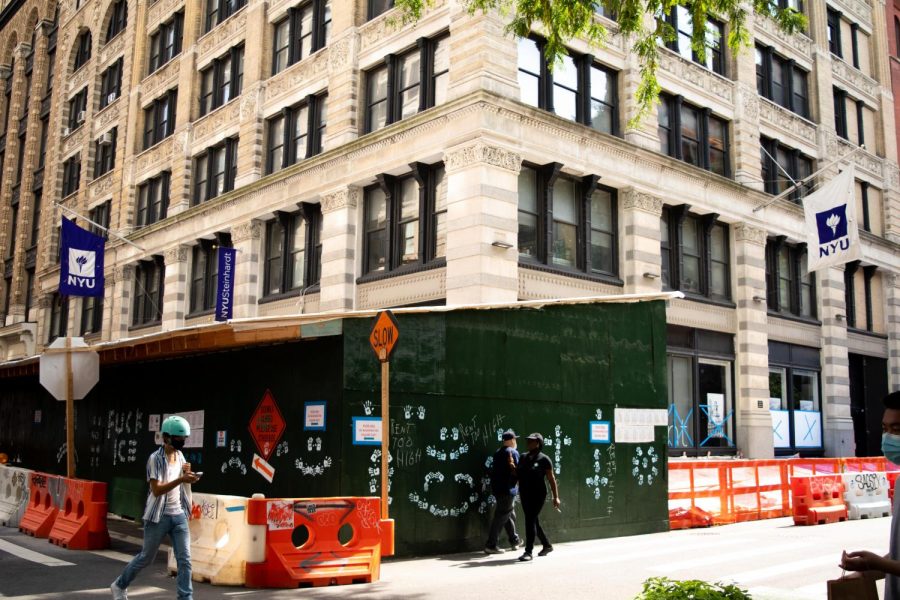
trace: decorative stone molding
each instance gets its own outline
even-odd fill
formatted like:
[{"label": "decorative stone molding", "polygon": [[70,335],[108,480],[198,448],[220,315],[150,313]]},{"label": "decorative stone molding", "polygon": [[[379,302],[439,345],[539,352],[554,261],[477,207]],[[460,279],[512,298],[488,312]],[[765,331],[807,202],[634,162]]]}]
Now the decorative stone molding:
[{"label": "decorative stone molding", "polygon": [[354,33],[351,33],[332,43],[329,47],[328,65],[330,74],[336,73],[344,70],[351,63],[353,46],[358,42],[359,36]]},{"label": "decorative stone molding", "polygon": [[[863,0],[834,0],[835,4],[844,9],[844,11],[853,15],[855,21],[867,24],[871,26],[872,22],[872,6],[867,2]],[[882,11],[885,7],[881,6]],[[883,2],[878,3],[883,5]]]},{"label": "decorative stone molding", "polygon": [[900,189],[900,169],[898,165],[889,163],[885,165],[885,175],[886,187],[889,189],[896,190]]},{"label": "decorative stone molding", "polygon": [[50,295],[42,295],[37,300],[37,304],[38,308],[43,309],[49,309],[52,305],[52,300]]},{"label": "decorative stone molding", "polygon": [[261,238],[262,226],[262,222],[254,219],[248,222],[236,225],[231,228],[231,236],[233,244],[239,244],[251,239],[256,240]]},{"label": "decorative stone molding", "polygon": [[765,99],[756,100],[760,110],[760,120],[800,138],[812,142],[816,141],[816,125],[788,110]]},{"label": "decorative stone molding", "polygon": [[321,202],[321,209],[323,213],[328,213],[345,208],[356,208],[359,204],[361,193],[360,187],[354,186],[349,186],[349,187],[333,192],[324,195]]},{"label": "decorative stone molding", "polygon": [[367,23],[360,28],[360,50],[365,51],[377,44],[391,33],[396,33],[399,29],[396,21],[388,16],[393,11],[388,11],[388,13],[383,14]]},{"label": "decorative stone molding", "polygon": [[887,273],[885,277],[884,276],[885,287],[889,289],[894,288],[900,288],[900,274],[896,273]]},{"label": "decorative stone molding", "polygon": [[734,83],[691,61],[686,60],[673,52],[666,49],[660,49],[660,66],[662,70],[673,75],[681,82],[686,82],[694,85],[717,97],[729,99],[734,97]]},{"label": "decorative stone molding", "polygon": [[144,100],[149,100],[156,91],[161,88],[167,89],[177,82],[180,72],[180,61],[176,59],[171,61],[160,69],[149,75],[141,82],[141,89]]},{"label": "decorative stone molding", "polygon": [[745,241],[762,246],[766,246],[767,237],[767,233],[765,229],[752,226],[743,222],[739,222],[733,226],[736,241]]},{"label": "decorative stone molding", "polygon": [[760,106],[760,102],[757,90],[748,86],[743,84],[739,84],[736,90],[735,104],[738,104],[736,113],[742,120],[755,121],[759,120]]},{"label": "decorative stone molding", "polygon": [[114,268],[113,275],[113,283],[126,282],[132,281],[134,279],[135,271],[135,267],[132,263],[128,265],[119,265]]},{"label": "decorative stone molding", "polygon": [[861,95],[865,96],[874,107],[878,107],[877,99],[880,94],[880,87],[877,81],[866,75],[859,70],[839,59],[833,58],[831,62],[833,77],[840,83]]},{"label": "decorative stone molding", "polygon": [[623,192],[623,210],[635,209],[650,213],[658,217],[662,215],[663,203],[662,199],[649,193],[641,192],[633,188],[626,188]]},{"label": "decorative stone molding", "polygon": [[135,171],[139,176],[151,167],[164,162],[169,162],[173,152],[173,139],[172,136],[164,140],[150,149],[145,151],[137,157]]},{"label": "decorative stone molding", "polygon": [[105,195],[111,191],[113,187],[113,172],[109,172],[90,183],[90,194],[93,199],[99,198]]},{"label": "decorative stone molding", "polygon": [[201,141],[234,125],[238,124],[241,117],[241,102],[235,100],[195,122],[193,129],[193,142]]},{"label": "decorative stone molding", "polygon": [[475,164],[482,163],[502,168],[518,174],[521,168],[522,158],[518,153],[500,147],[488,145],[482,141],[478,141],[469,146],[448,151],[444,156],[444,162],[449,173]]},{"label": "decorative stone molding", "polygon": [[814,44],[810,38],[801,33],[789,34],[780,29],[775,21],[771,18],[756,14],[753,25],[757,33],[763,32],[778,42],[799,52],[806,58],[811,61]]},{"label": "decorative stone molding", "polygon": [[358,285],[358,307],[362,309],[384,306],[394,306],[412,304],[446,297],[446,268],[437,268],[421,272],[388,278],[364,284]]},{"label": "decorative stone molding", "polygon": [[237,14],[228,18],[225,22],[217,26],[211,31],[200,38],[197,45],[198,64],[203,65],[208,53],[219,52],[219,46],[231,38],[242,36],[246,30],[247,14],[247,10],[243,10]]},{"label": "decorative stone molding", "polygon": [[119,119],[119,107],[120,103],[118,103],[119,97],[117,97],[113,102],[106,107],[95,117],[94,121],[98,130],[103,128],[108,124]]},{"label": "decorative stone molding", "polygon": [[81,126],[77,131],[65,138],[63,145],[61,154],[64,160],[70,155],[83,147],[82,139],[84,136],[85,127]]},{"label": "decorative stone molding", "polygon": [[158,0],[157,2],[149,4],[147,22],[148,27],[147,32],[153,32],[159,24],[167,20],[184,2],[184,0]]},{"label": "decorative stone molding", "polygon": [[105,69],[108,63],[118,59],[120,54],[122,54],[125,48],[127,33],[124,32],[119,34],[116,38],[102,48],[98,56],[101,66],[101,70]]},{"label": "decorative stone molding", "polygon": [[90,60],[70,77],[68,83],[68,91],[70,94],[80,89],[86,85],[92,71],[92,66]]},{"label": "decorative stone molding", "polygon": [[271,78],[267,85],[266,101],[269,103],[286,93],[295,91],[306,86],[316,78],[325,76],[328,71],[331,48],[326,48],[284,70]]},{"label": "decorative stone molding", "polygon": [[190,246],[184,245],[180,245],[164,250],[164,260],[166,265],[171,265],[178,263],[187,262]]},{"label": "decorative stone molding", "polygon": [[256,87],[255,89],[245,91],[241,100],[239,118],[242,121],[258,117],[258,108],[260,104],[261,87]]},{"label": "decorative stone molding", "polygon": [[857,167],[871,174],[877,178],[882,179],[885,173],[885,165],[883,159],[869,153],[865,150],[857,151],[857,147],[850,142],[839,137],[835,133],[827,132],[826,137],[827,157],[835,159],[854,152],[851,158]]}]

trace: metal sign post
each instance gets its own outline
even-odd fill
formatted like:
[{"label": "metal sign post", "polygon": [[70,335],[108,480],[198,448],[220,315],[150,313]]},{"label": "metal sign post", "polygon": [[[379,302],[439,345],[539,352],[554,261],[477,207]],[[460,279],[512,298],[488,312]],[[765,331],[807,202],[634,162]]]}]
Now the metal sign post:
[{"label": "metal sign post", "polygon": [[389,358],[396,345],[399,335],[399,329],[391,311],[382,311],[377,317],[369,339],[371,345],[381,364],[381,408],[382,442],[381,465],[381,491],[382,519],[388,519],[388,468],[389,440]]}]

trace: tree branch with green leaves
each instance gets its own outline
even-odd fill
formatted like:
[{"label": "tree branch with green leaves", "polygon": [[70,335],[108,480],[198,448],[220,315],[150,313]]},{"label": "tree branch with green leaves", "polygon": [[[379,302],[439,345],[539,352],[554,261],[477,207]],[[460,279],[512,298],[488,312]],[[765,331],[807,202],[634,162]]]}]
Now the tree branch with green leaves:
[{"label": "tree branch with green leaves", "polygon": [[[568,52],[566,46],[574,40],[583,40],[593,49],[602,49],[608,38],[608,31],[596,14],[601,9],[617,23],[619,33],[632,41],[631,49],[638,56],[641,78],[635,94],[638,109],[629,122],[628,127],[636,128],[659,100],[661,88],[657,78],[660,61],[660,47],[676,40],[677,33],[667,19],[679,5],[689,10],[693,24],[691,47],[701,62],[705,61],[708,44],[708,19],[713,18],[726,22],[728,26],[727,44],[735,53],[754,44],[746,25],[749,11],[775,20],[779,28],[790,34],[804,30],[808,24],[805,15],[790,7],[780,6],[776,0],[478,0],[462,0],[463,6],[471,13],[496,11],[507,20],[506,32],[519,38],[528,36],[532,30],[539,29],[546,42],[543,50],[552,70]],[[435,0],[394,0],[404,23],[419,21],[424,10],[432,5]]]}]

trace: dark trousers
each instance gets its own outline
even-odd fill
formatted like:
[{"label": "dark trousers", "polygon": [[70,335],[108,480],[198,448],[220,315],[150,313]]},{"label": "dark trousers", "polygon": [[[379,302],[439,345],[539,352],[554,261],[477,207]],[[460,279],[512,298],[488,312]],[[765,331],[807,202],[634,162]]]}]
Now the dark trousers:
[{"label": "dark trousers", "polygon": [[489,534],[486,546],[492,548],[497,547],[501,529],[505,529],[509,540],[510,544],[516,543],[519,539],[516,529],[515,502],[515,496],[507,494],[496,495],[496,504],[493,519],[490,527]]},{"label": "dark trousers", "polygon": [[535,534],[539,538],[544,547],[552,546],[541,526],[539,519],[539,515],[546,501],[546,495],[537,497],[521,496],[523,510],[525,517],[525,532],[526,536],[525,553],[531,554],[534,546]]}]

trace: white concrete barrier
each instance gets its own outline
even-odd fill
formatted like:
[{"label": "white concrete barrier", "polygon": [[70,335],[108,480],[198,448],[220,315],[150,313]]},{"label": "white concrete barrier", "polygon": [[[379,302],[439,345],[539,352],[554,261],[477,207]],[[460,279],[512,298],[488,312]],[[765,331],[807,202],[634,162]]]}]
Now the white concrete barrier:
[{"label": "white concrete barrier", "polygon": [[[246,515],[248,498],[198,493],[192,493],[192,518],[189,523],[191,544],[192,580],[207,581],[215,585],[243,585],[245,581],[245,566],[247,562],[261,562],[265,560],[265,536],[263,527],[248,525]],[[174,550],[168,552],[168,570],[173,574],[177,572]]]},{"label": "white concrete barrier", "polygon": [[29,477],[31,470],[8,466],[0,466],[0,525],[8,527],[18,527],[21,518],[26,508],[30,496]]},{"label": "white concrete barrier", "polygon": [[889,498],[889,492],[890,486],[886,474],[882,472],[849,472],[842,475],[845,488],[844,499],[848,509],[849,518],[853,520],[870,518],[887,517],[891,515],[891,502]]}]

